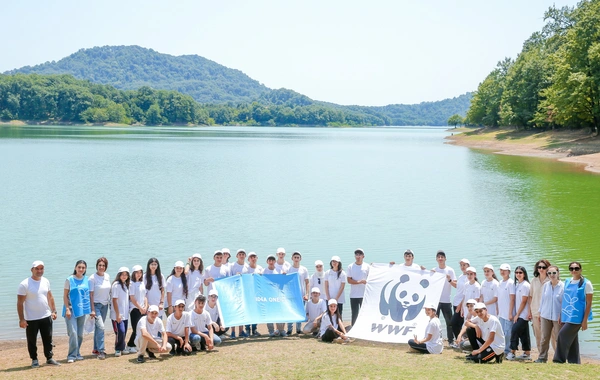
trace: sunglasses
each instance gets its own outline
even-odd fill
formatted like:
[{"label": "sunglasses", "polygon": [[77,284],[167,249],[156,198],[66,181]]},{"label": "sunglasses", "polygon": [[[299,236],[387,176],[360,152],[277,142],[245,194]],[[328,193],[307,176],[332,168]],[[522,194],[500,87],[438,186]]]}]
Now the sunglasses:
[{"label": "sunglasses", "polygon": [[515,274],[523,274],[523,272],[521,271],[515,271]]},{"label": "sunglasses", "polygon": [[186,306],[184,305],[179,305],[176,307],[180,308],[184,308]]},{"label": "sunglasses", "polygon": [[555,275],[559,272],[554,271],[550,271],[549,273],[548,271],[548,275]]},{"label": "sunglasses", "polygon": [[582,268],[579,267],[569,267],[569,271],[578,271]]},{"label": "sunglasses", "polygon": [[545,266],[537,266],[537,269],[547,269],[547,267]]}]

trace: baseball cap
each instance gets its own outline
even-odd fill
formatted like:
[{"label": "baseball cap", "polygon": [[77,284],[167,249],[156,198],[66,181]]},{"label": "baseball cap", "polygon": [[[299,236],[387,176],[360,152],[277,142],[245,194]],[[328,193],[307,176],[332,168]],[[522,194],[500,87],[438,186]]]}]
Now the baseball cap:
[{"label": "baseball cap", "polygon": [[482,309],[487,309],[486,305],[484,303],[480,302],[479,302],[475,304],[474,308],[475,310]]},{"label": "baseball cap", "polygon": [[407,249],[404,253],[404,255],[413,255],[414,257],[414,254],[412,250],[411,249]]},{"label": "baseball cap", "polygon": [[329,261],[334,261],[341,262],[341,260],[339,256],[332,256],[331,260]]},{"label": "baseball cap", "polygon": [[159,307],[155,305],[150,305],[148,309],[148,312],[159,312]]},{"label": "baseball cap", "polygon": [[470,265],[470,261],[468,259],[464,258],[458,263],[464,263],[468,265]]},{"label": "baseball cap", "polygon": [[257,258],[257,254],[254,252],[250,252],[248,255],[248,257],[256,256]]},{"label": "baseball cap", "polygon": [[174,265],[174,267],[182,267],[182,268],[184,267],[184,263],[181,261],[176,261]]},{"label": "baseball cap", "polygon": [[44,266],[44,263],[42,261],[38,260],[37,260],[33,262],[31,268],[33,268],[37,267],[41,265],[42,266]]},{"label": "baseball cap", "polygon": [[118,273],[126,272],[129,273],[129,268],[125,267],[121,267],[118,269]]},{"label": "baseball cap", "polygon": [[224,248],[220,251],[224,254],[226,254],[224,253],[230,254],[230,250],[228,248]]},{"label": "baseball cap", "polygon": [[185,305],[185,301],[183,299],[179,299],[175,301],[174,306],[183,305]]},{"label": "baseball cap", "polygon": [[503,263],[502,265],[501,263],[500,270],[506,270],[510,271],[511,269],[510,265],[506,263]]},{"label": "baseball cap", "polygon": [[320,266],[324,265],[323,261],[320,260],[316,260],[315,262],[315,266],[318,265],[322,265]]},{"label": "baseball cap", "polygon": [[246,251],[243,249],[238,249],[236,254],[238,254],[242,253],[246,254]]},{"label": "baseball cap", "polygon": [[487,269],[489,269],[493,271],[494,269],[493,265],[489,264],[487,264],[482,268]]},{"label": "baseball cap", "polygon": [[216,252],[215,250],[213,257],[219,255],[223,255],[223,252],[219,250],[217,250]]},{"label": "baseball cap", "polygon": [[285,254],[286,252],[284,248],[281,247],[277,249],[276,253],[283,253]]},{"label": "baseball cap", "polygon": [[132,272],[137,272],[135,271],[143,270],[143,267],[140,265],[134,265],[132,268]]},{"label": "baseball cap", "polygon": [[358,248],[353,252],[356,254],[360,254],[364,255],[364,250],[362,248]]},{"label": "baseball cap", "polygon": [[320,293],[320,289],[318,287],[314,287],[311,289],[311,293],[316,292],[316,293]]},{"label": "baseball cap", "polygon": [[466,304],[472,304],[474,305],[478,303],[475,299],[470,299],[468,300],[467,300]]},{"label": "baseball cap", "polygon": [[218,293],[216,289],[211,289],[208,294],[209,296],[216,295],[218,296]]},{"label": "baseball cap", "polygon": [[271,259],[276,260],[276,259],[275,255],[270,254],[270,255],[267,256],[267,261]]},{"label": "baseball cap", "polygon": [[437,308],[437,306],[432,303],[428,303],[424,305],[424,308],[432,309],[436,310]]},{"label": "baseball cap", "polygon": [[466,272],[472,272],[476,274],[477,273],[476,268],[475,268],[471,266],[469,266],[466,270]]},{"label": "baseball cap", "polygon": [[202,259],[202,257],[200,253],[196,253],[192,255],[192,258],[197,258]]},{"label": "baseball cap", "polygon": [[337,300],[332,298],[332,300],[331,298],[328,302],[328,305],[335,304],[337,305],[338,304]]}]

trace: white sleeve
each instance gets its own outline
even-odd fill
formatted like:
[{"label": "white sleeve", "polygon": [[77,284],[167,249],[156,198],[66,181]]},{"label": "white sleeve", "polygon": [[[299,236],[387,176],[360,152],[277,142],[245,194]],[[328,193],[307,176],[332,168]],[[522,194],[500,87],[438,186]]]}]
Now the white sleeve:
[{"label": "white sleeve", "polygon": [[586,282],[585,289],[585,294],[593,294],[593,286],[591,282],[592,281],[587,280]]}]

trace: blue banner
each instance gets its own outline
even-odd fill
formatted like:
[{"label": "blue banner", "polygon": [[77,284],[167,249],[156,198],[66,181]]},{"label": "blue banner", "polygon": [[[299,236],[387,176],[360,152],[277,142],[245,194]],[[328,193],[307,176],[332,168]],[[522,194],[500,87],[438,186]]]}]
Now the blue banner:
[{"label": "blue banner", "polygon": [[218,293],[219,307],[224,326],[237,326],[249,324],[295,322],[305,321],[306,316],[298,277],[298,273],[284,275],[280,274],[244,274],[218,279],[213,284]]}]

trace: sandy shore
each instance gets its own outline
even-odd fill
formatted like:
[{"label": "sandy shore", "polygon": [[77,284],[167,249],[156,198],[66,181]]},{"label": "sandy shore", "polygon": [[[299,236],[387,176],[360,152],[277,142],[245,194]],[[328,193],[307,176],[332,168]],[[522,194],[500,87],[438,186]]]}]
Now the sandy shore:
[{"label": "sandy shore", "polygon": [[592,137],[587,130],[547,131],[542,132],[520,131],[504,128],[483,128],[479,129],[462,128],[448,130],[455,134],[448,137],[449,143],[466,147],[489,150],[499,154],[536,157],[553,159],[585,165],[585,170],[596,173],[600,173],[600,137]]}]

